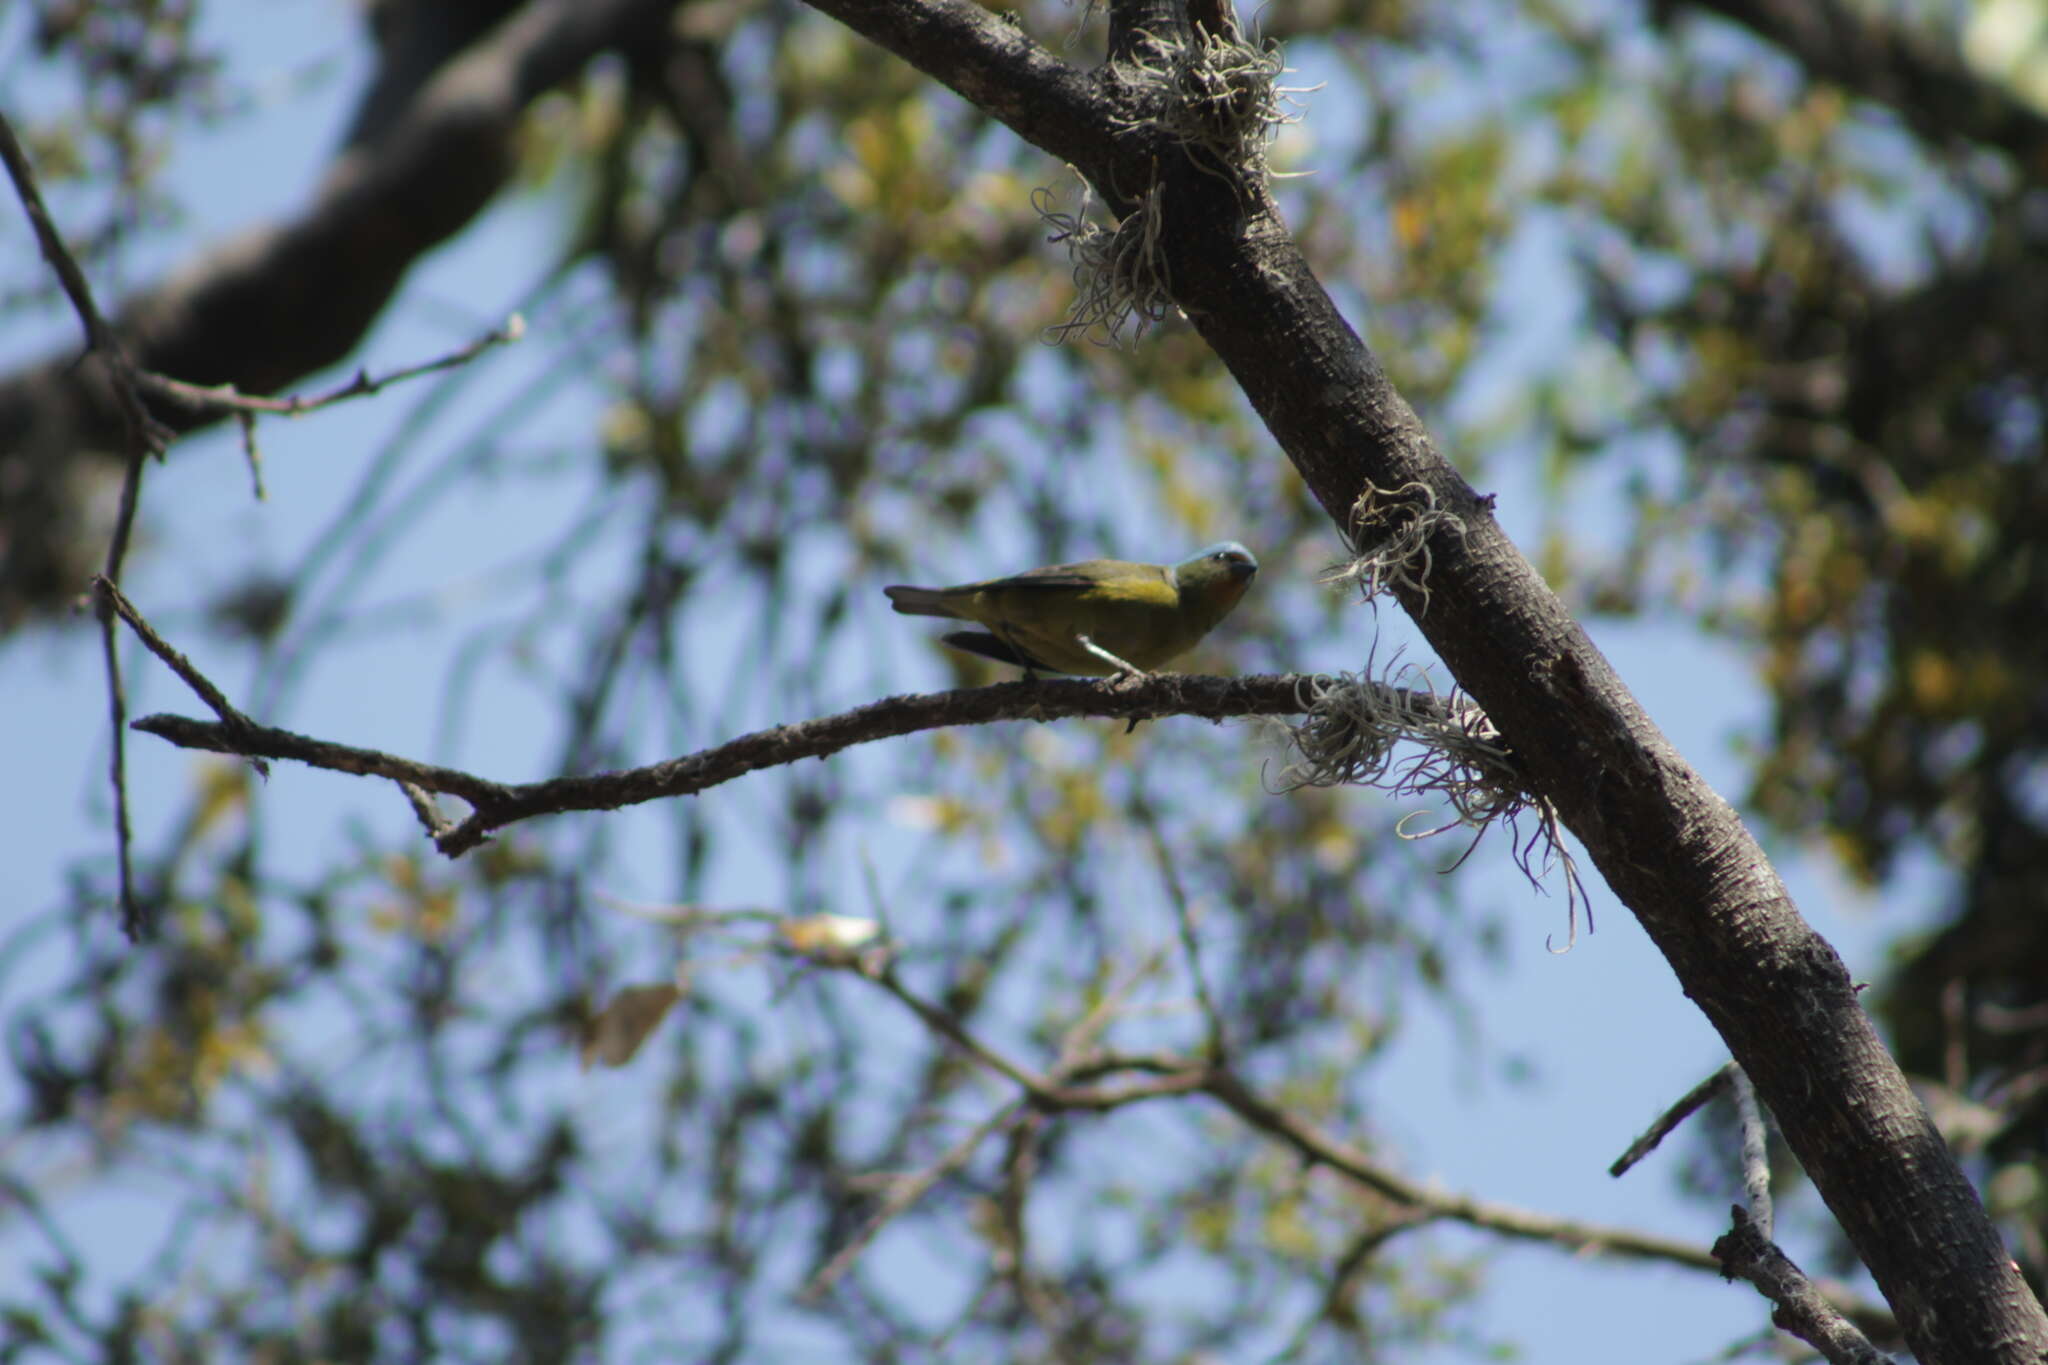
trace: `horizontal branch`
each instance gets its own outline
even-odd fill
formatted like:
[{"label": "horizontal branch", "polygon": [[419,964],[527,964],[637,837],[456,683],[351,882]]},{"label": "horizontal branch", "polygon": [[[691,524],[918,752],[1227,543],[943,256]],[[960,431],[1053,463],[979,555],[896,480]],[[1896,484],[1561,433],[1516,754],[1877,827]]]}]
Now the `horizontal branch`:
[{"label": "horizontal branch", "polygon": [[450,858],[469,851],[499,828],[533,816],[610,809],[699,792],[757,770],[830,755],[857,744],[950,726],[1087,716],[1133,720],[1185,715],[1210,719],[1303,713],[1328,680],[1315,675],[1287,674],[1227,678],[1199,675],[1157,674],[1134,680],[1041,680],[891,697],[846,712],[758,731],[686,756],[628,770],[506,784],[463,771],[256,724],[236,726],[165,713],[143,717],[131,727],[182,747],[266,759],[289,760],[333,771],[386,778],[412,788],[459,797],[474,808],[466,820],[435,830],[436,847]]}]

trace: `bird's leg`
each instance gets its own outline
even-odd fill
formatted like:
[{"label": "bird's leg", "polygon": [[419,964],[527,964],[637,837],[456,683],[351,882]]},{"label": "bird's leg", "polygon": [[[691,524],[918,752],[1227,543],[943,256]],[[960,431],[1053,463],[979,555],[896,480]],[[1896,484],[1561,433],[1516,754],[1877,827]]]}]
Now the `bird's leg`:
[{"label": "bird's leg", "polygon": [[1140,669],[1093,642],[1088,635],[1080,634],[1075,637],[1082,648],[1110,665],[1121,675],[1132,678],[1141,678],[1149,676],[1145,670]]},{"label": "bird's leg", "polygon": [[[1119,674],[1118,685],[1128,682],[1135,682],[1150,676],[1145,670],[1139,669],[1125,660],[1096,644],[1085,634],[1076,635],[1077,642],[1086,650],[1116,668]],[[1142,717],[1132,717],[1126,731],[1127,735],[1135,731]]]}]

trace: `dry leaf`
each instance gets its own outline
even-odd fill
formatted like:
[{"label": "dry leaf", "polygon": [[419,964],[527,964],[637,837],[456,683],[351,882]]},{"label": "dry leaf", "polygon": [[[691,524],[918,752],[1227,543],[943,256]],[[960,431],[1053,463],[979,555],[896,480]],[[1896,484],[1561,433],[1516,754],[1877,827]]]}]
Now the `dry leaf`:
[{"label": "dry leaf", "polygon": [[681,994],[675,983],[625,987],[585,1026],[581,1052],[582,1067],[587,1070],[594,1064],[617,1068],[624,1065],[632,1059]]}]

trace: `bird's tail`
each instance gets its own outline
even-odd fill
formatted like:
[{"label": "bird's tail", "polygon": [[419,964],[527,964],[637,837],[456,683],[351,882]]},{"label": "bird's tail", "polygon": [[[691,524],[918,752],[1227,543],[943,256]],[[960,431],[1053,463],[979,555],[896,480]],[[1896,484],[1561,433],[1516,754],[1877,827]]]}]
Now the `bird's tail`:
[{"label": "bird's tail", "polygon": [[939,589],[902,585],[891,585],[884,588],[896,611],[902,614],[931,616],[960,619],[959,613],[946,602],[944,592]]}]

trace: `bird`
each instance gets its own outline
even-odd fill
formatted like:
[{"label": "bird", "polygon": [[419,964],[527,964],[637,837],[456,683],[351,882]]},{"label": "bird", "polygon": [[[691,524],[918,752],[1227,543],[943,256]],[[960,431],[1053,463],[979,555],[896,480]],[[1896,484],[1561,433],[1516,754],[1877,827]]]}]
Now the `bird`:
[{"label": "bird", "polygon": [[1142,676],[1187,652],[1237,605],[1258,569],[1254,555],[1240,543],[1227,541],[1206,548],[1177,564],[1167,565],[1100,559],[1043,567],[1006,577],[940,588],[894,585],[883,588],[898,613],[959,619],[987,627],[986,631],[957,631],[942,637],[947,645],[1025,669],[1027,678],[1038,671],[1093,676]]}]

